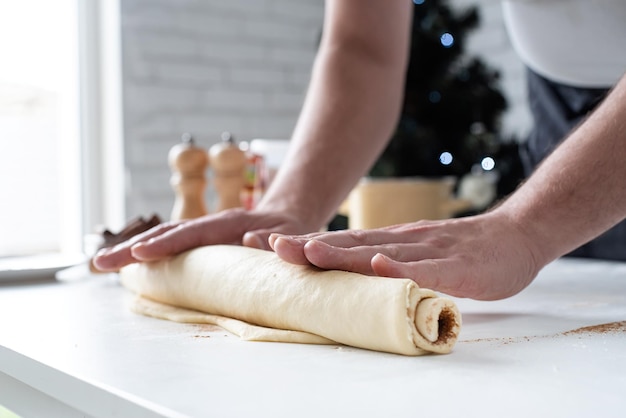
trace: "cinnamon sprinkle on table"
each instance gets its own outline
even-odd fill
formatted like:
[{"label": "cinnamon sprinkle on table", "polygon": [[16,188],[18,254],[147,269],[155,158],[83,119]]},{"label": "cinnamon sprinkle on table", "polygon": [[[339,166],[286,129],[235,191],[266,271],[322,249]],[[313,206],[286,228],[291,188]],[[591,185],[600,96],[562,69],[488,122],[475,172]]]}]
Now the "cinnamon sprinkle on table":
[{"label": "cinnamon sprinkle on table", "polygon": [[570,335],[593,334],[613,334],[622,333],[626,332],[626,321],[618,321],[620,322],[615,322],[595,325],[591,326],[583,327],[561,333],[561,335]]},{"label": "cinnamon sprinkle on table", "polygon": [[458,342],[467,343],[472,343],[495,342],[505,345],[523,342],[528,342],[535,339],[564,336],[579,336],[588,335],[586,336],[596,335],[619,334],[626,333],[626,321],[619,321],[615,322],[601,324],[583,327],[551,335],[543,335],[516,337],[487,338],[483,338],[468,340],[461,340]]}]

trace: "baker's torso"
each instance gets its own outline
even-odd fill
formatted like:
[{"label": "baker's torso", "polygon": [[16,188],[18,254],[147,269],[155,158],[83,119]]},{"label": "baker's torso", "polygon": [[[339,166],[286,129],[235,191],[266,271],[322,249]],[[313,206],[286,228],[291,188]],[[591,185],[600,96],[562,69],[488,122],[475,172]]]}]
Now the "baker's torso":
[{"label": "baker's torso", "polygon": [[542,76],[560,83],[582,87],[604,87],[613,85],[626,72],[626,0],[503,0],[504,17],[512,43],[524,63]]}]

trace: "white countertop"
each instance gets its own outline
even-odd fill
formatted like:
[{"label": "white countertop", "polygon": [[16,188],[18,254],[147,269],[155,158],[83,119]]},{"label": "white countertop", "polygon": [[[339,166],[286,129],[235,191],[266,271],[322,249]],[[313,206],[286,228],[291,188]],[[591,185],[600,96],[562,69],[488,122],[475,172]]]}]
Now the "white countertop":
[{"label": "white countertop", "polygon": [[93,276],[69,282],[50,282],[0,286],[0,403],[24,416],[69,417],[73,416],[122,417],[182,416],[201,417],[257,416],[288,417],[338,416],[347,417],[413,416],[514,417],[520,416],[583,417],[593,416],[616,417],[626,415],[626,324],[617,332],[563,332],[593,325],[626,321],[626,264],[562,259],[547,267],[529,288],[516,297],[497,302],[458,301],[464,322],[460,339],[452,354],[411,357],[367,351],[348,347],[245,342],[221,330],[206,326],[173,323],[132,314],[127,305],[132,298],[111,275]]}]

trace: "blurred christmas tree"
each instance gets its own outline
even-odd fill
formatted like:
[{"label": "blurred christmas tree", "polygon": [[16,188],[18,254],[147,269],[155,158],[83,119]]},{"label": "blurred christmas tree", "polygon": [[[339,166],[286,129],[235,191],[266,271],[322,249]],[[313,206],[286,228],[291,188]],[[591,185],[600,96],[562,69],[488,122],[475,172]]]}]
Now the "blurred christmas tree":
[{"label": "blurred christmas tree", "polygon": [[499,90],[498,82],[499,74],[477,58],[464,56],[465,38],[468,32],[478,26],[479,16],[476,6],[457,13],[450,8],[447,0],[414,0],[412,36],[409,66],[407,72],[403,110],[395,132],[386,149],[370,171],[370,175],[376,177],[402,177],[411,176],[434,177],[450,175],[461,176],[469,172],[486,157],[494,158],[489,163],[497,163],[495,157],[500,149],[499,126],[500,116],[507,106],[506,100]]}]

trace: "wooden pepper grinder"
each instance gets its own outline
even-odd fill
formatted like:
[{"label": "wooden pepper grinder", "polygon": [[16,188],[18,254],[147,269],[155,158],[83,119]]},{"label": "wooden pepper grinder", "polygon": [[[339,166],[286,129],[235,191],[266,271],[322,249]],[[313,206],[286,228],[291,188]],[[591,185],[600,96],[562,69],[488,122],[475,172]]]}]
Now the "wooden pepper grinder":
[{"label": "wooden pepper grinder", "polygon": [[171,148],[168,157],[169,165],[172,170],[172,174],[170,182],[176,194],[175,202],[173,208],[171,216],[172,220],[192,219],[208,214],[204,198],[204,193],[207,183],[205,172],[209,164],[209,158],[206,150],[196,146],[194,141],[190,134],[186,133],[182,137],[182,142]]},{"label": "wooden pepper grinder", "polygon": [[245,152],[239,148],[235,141],[234,137],[228,132],[223,132],[221,143],[213,145],[209,150],[210,162],[214,177],[213,180],[213,185],[218,196],[217,211],[238,207],[242,206],[240,194],[245,182],[245,173],[246,159]]}]

